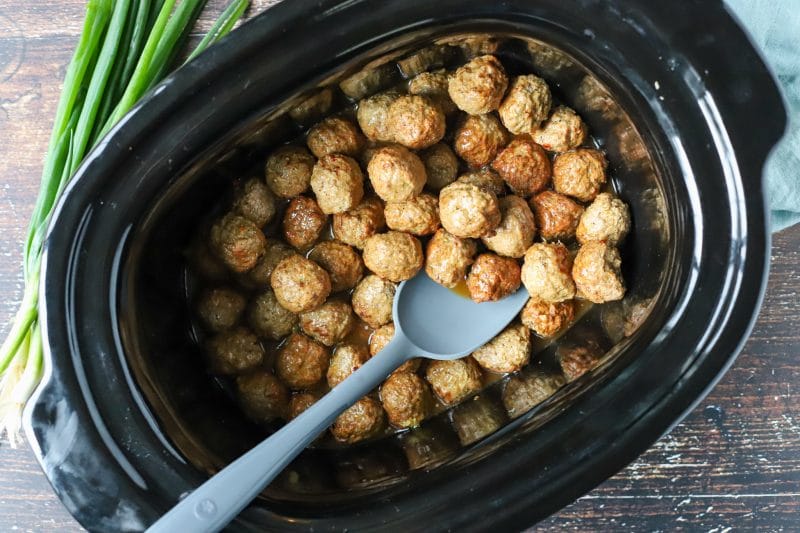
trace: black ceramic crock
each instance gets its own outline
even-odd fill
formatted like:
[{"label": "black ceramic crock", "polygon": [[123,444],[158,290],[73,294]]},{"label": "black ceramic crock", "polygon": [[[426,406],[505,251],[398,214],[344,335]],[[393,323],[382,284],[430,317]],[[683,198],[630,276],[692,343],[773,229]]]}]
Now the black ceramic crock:
[{"label": "black ceramic crock", "polygon": [[[526,527],[569,503],[633,460],[696,405],[731,364],[753,325],[763,295],[768,265],[769,238],[761,176],[765,159],[785,127],[785,114],[774,80],[740,27],[719,1],[551,0],[494,2],[465,0],[426,2],[355,0],[346,2],[291,0],[270,9],[156,87],[89,156],[58,207],[44,254],[42,315],[46,345],[46,371],[42,386],[28,409],[27,432],[45,472],[62,501],[81,524],[93,531],[141,531],[250,441],[222,400],[201,398],[191,384],[202,371],[190,366],[193,347],[185,335],[187,315],[179,249],[196,220],[221,192],[226,162],[247,158],[301,130],[280,120],[288,104],[362,69],[379,68],[431,43],[456,42],[465,34],[497,38],[510,71],[531,69],[548,79],[558,97],[581,112],[610,158],[616,191],[631,205],[635,229],[623,253],[629,297],[593,322],[611,348],[603,365],[522,417],[501,422],[493,435],[464,444],[439,420],[414,436],[449,449],[444,459],[415,470],[401,449],[410,439],[402,436],[338,453],[308,451],[282,485],[272,487],[230,527],[235,530],[477,530]],[[481,402],[497,401],[488,391]]]}]

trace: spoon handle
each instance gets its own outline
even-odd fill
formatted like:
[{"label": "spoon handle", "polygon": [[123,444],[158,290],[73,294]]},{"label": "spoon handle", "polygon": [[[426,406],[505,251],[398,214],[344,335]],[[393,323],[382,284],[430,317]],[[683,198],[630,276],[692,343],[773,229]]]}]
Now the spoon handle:
[{"label": "spoon handle", "polygon": [[380,353],[370,359],[361,367],[305,411],[278,431],[209,479],[171,509],[146,531],[153,533],[171,533],[176,531],[209,532],[219,532],[270,483],[299,453],[335,420],[338,415],[378,385],[392,372],[408,359],[412,346],[399,329],[393,339]]}]

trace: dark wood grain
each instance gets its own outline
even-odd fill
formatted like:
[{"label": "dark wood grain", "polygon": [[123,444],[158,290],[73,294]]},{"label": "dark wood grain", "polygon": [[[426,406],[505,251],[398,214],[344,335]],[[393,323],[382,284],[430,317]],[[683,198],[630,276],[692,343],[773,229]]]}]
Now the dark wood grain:
[{"label": "dark wood grain", "polygon": [[[800,226],[775,236],[770,280],[766,300],[754,332],[733,368],[686,420],[623,471],[534,529],[544,531],[655,531],[694,530],[721,532],[752,529],[775,531],[800,529],[800,328],[798,324],[800,280]],[[81,28],[85,1],[20,2],[0,0],[0,325],[0,335],[4,334],[23,289],[19,261],[25,227],[37,192],[41,166],[64,72]],[[26,444],[14,450],[4,441],[0,443],[0,531],[75,531],[81,529],[57,501]],[[197,33],[208,27],[224,1],[211,1]],[[249,14],[257,13],[277,0],[256,0]]]}]

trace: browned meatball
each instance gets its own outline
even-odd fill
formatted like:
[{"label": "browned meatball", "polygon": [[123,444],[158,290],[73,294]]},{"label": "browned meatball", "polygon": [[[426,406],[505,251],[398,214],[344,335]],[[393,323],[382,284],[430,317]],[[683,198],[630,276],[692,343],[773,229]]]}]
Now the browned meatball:
[{"label": "browned meatball", "polygon": [[469,266],[473,263],[473,259],[477,250],[477,245],[473,239],[462,239],[449,233],[443,229],[439,229],[428,243],[426,255],[426,272],[432,280],[448,288],[453,288],[465,280]]},{"label": "browned meatball", "polygon": [[293,333],[285,342],[278,353],[275,364],[277,374],[286,385],[293,389],[306,389],[314,386],[322,380],[329,368],[330,355],[328,349],[318,342],[300,333]]},{"label": "browned meatball", "polygon": [[445,186],[453,182],[457,178],[459,164],[456,156],[453,152],[446,144],[438,143],[425,150],[421,155],[423,161],[425,166],[427,178],[427,186],[434,191],[438,191]]},{"label": "browned meatball", "polygon": [[572,266],[572,260],[568,250],[562,243],[536,243],[529,248],[524,257],[521,278],[531,297],[548,302],[557,302],[571,299],[575,293],[575,285],[570,274]]},{"label": "browned meatball", "polygon": [[237,291],[226,288],[217,288],[204,291],[198,298],[197,307],[198,315],[202,323],[209,331],[218,332],[231,328],[237,323],[243,312],[246,305],[246,298]]},{"label": "browned meatball", "polygon": [[247,328],[241,326],[219,333],[209,340],[208,345],[209,366],[213,373],[225,375],[238,374],[252,369],[260,365],[264,357],[264,350],[255,334]]},{"label": "browned meatball", "polygon": [[340,117],[328,117],[311,128],[307,136],[307,144],[312,153],[318,158],[335,153],[356,157],[363,146],[365,141],[357,126],[350,121]]},{"label": "browned meatball", "polygon": [[367,439],[380,433],[384,426],[384,412],[379,402],[369,397],[363,397],[337,417],[330,430],[334,438],[338,441],[350,444]]},{"label": "browned meatball", "polygon": [[314,199],[299,195],[291,200],[284,214],[282,227],[285,240],[292,246],[301,251],[310,248],[319,238],[327,223],[328,218]]},{"label": "browned meatball", "polygon": [[368,176],[376,193],[386,202],[400,202],[408,200],[421,193],[427,178],[425,167],[419,157],[401,145],[389,145],[379,149],[375,152],[368,165]]},{"label": "browned meatball", "polygon": [[578,147],[584,143],[588,132],[586,126],[578,115],[570,108],[563,106],[557,106],[547,120],[531,133],[533,140],[549,151],[556,152],[564,152]]},{"label": "browned meatball", "polygon": [[336,292],[353,289],[363,275],[364,267],[361,256],[350,246],[338,241],[321,241],[307,256],[327,271],[331,279],[332,292]]},{"label": "browned meatball", "polygon": [[258,227],[263,227],[272,220],[276,213],[277,207],[276,198],[262,180],[255,178],[251,178],[242,184],[235,193],[233,202],[232,211],[251,221]]},{"label": "browned meatball", "polygon": [[275,340],[279,340],[290,333],[298,321],[297,315],[282,307],[271,289],[267,288],[255,296],[251,302],[248,312],[248,323],[258,335]]},{"label": "browned meatball", "polygon": [[470,115],[455,132],[454,147],[456,153],[474,169],[488,164],[494,160],[501,148],[507,144],[509,139],[508,133],[494,116],[488,115]]},{"label": "browned meatball", "polygon": [[541,237],[546,240],[563,240],[572,238],[575,234],[580,218],[584,211],[583,207],[566,196],[553,191],[548,190],[540,193],[532,198],[530,202],[534,210],[535,218]]},{"label": "browned meatball", "polygon": [[331,388],[335,387],[343,381],[364,364],[370,358],[367,347],[355,344],[345,343],[337,346],[330,360],[330,365],[327,370],[327,380],[328,384]]},{"label": "browned meatball", "polygon": [[556,358],[560,365],[567,382],[571,382],[580,377],[599,364],[604,353],[601,347],[595,342],[590,340],[579,345],[569,344],[560,345],[556,351]]},{"label": "browned meatball", "polygon": [[391,105],[388,112],[388,121],[387,128],[390,136],[393,141],[412,149],[422,149],[433,145],[440,141],[445,133],[446,124],[444,112],[429,98],[416,95],[404,95],[395,100]]},{"label": "browned meatball", "polygon": [[233,214],[228,214],[214,224],[210,232],[210,243],[212,251],[218,256],[229,269],[239,273],[245,272],[253,268],[265,251],[266,239],[259,227],[246,218]]},{"label": "browned meatball", "polygon": [[549,115],[552,103],[552,97],[548,85],[543,79],[531,74],[516,77],[513,81],[507,95],[500,105],[498,112],[503,123],[508,130],[515,134],[529,133],[538,127]]},{"label": "browned meatball", "polygon": [[[369,352],[372,357],[376,355],[391,341],[394,336],[395,331],[395,327],[393,323],[388,323],[374,330],[369,339]],[[395,373],[402,372],[415,372],[419,369],[421,362],[421,358],[414,358],[405,362],[395,370]]]},{"label": "browned meatball", "polygon": [[472,356],[479,365],[488,370],[497,373],[505,373],[514,372],[520,369],[528,363],[531,351],[530,330],[522,324],[512,324],[486,344],[474,351]]},{"label": "browned meatball", "polygon": [[483,55],[475,58],[455,71],[449,80],[448,91],[451,98],[458,108],[472,115],[478,115],[488,113],[498,108],[508,85],[508,79],[501,63],[496,57],[489,55]]},{"label": "browned meatball", "polygon": [[390,106],[401,95],[394,91],[388,91],[374,95],[359,102],[357,112],[357,118],[359,125],[368,139],[375,141],[392,141],[391,133],[388,127],[388,114]]},{"label": "browned meatball", "polygon": [[440,69],[432,72],[423,72],[410,80],[408,87],[408,92],[413,95],[419,95],[428,97],[438,105],[447,116],[458,109],[448,95],[448,75],[444,69]]},{"label": "browned meatball", "polygon": [[276,418],[281,418],[285,416],[288,403],[288,392],[285,386],[272,374],[263,370],[237,377],[236,384],[239,401],[245,414],[255,422],[267,422]]},{"label": "browned meatball", "polygon": [[466,238],[479,238],[490,233],[499,225],[501,218],[499,203],[495,194],[488,190],[472,184],[455,182],[442,189],[440,193],[439,202],[440,217],[442,225],[446,230],[457,237]]},{"label": "browned meatball", "polygon": [[579,242],[584,243],[592,241],[605,242],[614,246],[618,244],[627,236],[631,224],[628,206],[621,200],[608,193],[600,193],[586,209],[577,227],[576,236]]},{"label": "browned meatball", "polygon": [[300,314],[300,328],[310,337],[328,346],[332,346],[344,339],[353,327],[355,320],[352,309],[348,303],[338,300],[333,300],[324,303],[320,307]]},{"label": "browned meatball", "polygon": [[438,210],[438,199],[426,192],[414,198],[403,202],[387,203],[384,213],[387,225],[390,229],[420,236],[429,235],[435,232],[440,226]]},{"label": "browned meatball", "polygon": [[315,394],[306,392],[295,392],[290,398],[287,410],[287,420],[293,420],[319,400]]},{"label": "browned meatball", "polygon": [[500,175],[489,167],[485,167],[478,170],[473,170],[460,176],[457,181],[460,183],[465,183],[475,185],[490,191],[500,198],[506,194],[506,189],[504,180],[500,176]]},{"label": "browned meatball", "polygon": [[326,271],[314,262],[299,255],[292,255],[281,261],[275,268],[271,277],[271,286],[281,306],[294,313],[299,313],[316,308],[326,300],[331,290],[330,278]]},{"label": "browned meatball", "polygon": [[601,242],[587,242],[581,246],[575,258],[572,273],[576,285],[581,294],[589,300],[597,304],[621,299],[625,294],[625,286],[620,272],[621,262],[618,250],[609,244]]},{"label": "browned meatball", "polygon": [[515,292],[520,287],[520,268],[516,260],[508,257],[502,257],[492,253],[485,253],[478,256],[471,268],[466,283],[471,299],[476,302],[497,301]]},{"label": "browned meatball", "polygon": [[266,183],[275,195],[284,198],[290,198],[304,193],[309,187],[312,170],[316,160],[304,147],[290,146],[284,146],[274,151],[268,158],[265,167],[265,173]]},{"label": "browned meatball", "polygon": [[375,275],[367,275],[356,287],[352,296],[352,307],[357,315],[372,328],[378,328],[392,320],[392,309],[396,285],[392,282]]},{"label": "browned meatball", "polygon": [[380,389],[380,399],[390,423],[394,426],[400,428],[409,428],[418,426],[424,419],[427,413],[429,402],[429,392],[428,385],[416,374],[408,372],[395,372],[383,383]]},{"label": "browned meatball", "polygon": [[367,197],[358,206],[344,213],[338,213],[333,216],[332,230],[335,238],[359,249],[363,249],[367,239],[383,230],[385,226],[384,207],[381,201],[375,197]]},{"label": "browned meatball", "polygon": [[482,374],[480,368],[470,356],[461,359],[451,360],[434,360],[429,363],[425,372],[425,377],[440,400],[447,405],[454,405],[463,399],[479,392],[482,386]]},{"label": "browned meatball", "polygon": [[267,239],[267,242],[264,255],[261,257],[253,268],[245,274],[247,280],[258,288],[269,287],[271,274],[277,264],[286,257],[296,254],[296,251],[281,241],[273,239]]},{"label": "browned meatball", "polygon": [[545,302],[540,300],[530,299],[524,307],[520,316],[522,323],[532,330],[538,335],[542,337],[550,337],[562,330],[574,320],[575,308],[572,300],[567,300],[560,302]]},{"label": "browned meatball", "polygon": [[581,201],[588,202],[593,200],[597,195],[606,181],[606,172],[607,162],[603,153],[597,150],[581,148],[560,154],[553,163],[553,183],[557,192],[571,196]]},{"label": "browned meatball", "polygon": [[403,232],[389,231],[389,232],[372,236],[367,241],[364,248],[363,259],[367,268],[379,276],[394,282],[399,282],[413,277],[422,267],[424,263],[424,257],[420,241],[413,236]]},{"label": "browned meatball", "polygon": [[362,199],[364,194],[363,182],[364,178],[357,161],[347,156],[336,154],[330,154],[321,158],[313,168],[310,184],[321,210],[327,214],[341,213],[356,207]]},{"label": "browned meatball", "polygon": [[550,397],[561,387],[566,383],[561,375],[549,373],[542,370],[537,370],[532,373],[526,375],[512,376],[507,383],[503,391],[502,400],[509,415],[512,419],[520,416]]},{"label": "browned meatball", "polygon": [[536,225],[533,214],[525,201],[517,196],[511,195],[499,199],[499,203],[502,217],[499,226],[488,235],[481,238],[486,247],[500,255],[516,258],[521,258],[533,242],[536,232]]},{"label": "browned meatball", "polygon": [[514,193],[524,197],[530,196],[542,190],[548,186],[551,176],[551,166],[549,158],[543,148],[537,144],[527,135],[517,137],[503,149],[492,163],[493,167],[509,186]]}]

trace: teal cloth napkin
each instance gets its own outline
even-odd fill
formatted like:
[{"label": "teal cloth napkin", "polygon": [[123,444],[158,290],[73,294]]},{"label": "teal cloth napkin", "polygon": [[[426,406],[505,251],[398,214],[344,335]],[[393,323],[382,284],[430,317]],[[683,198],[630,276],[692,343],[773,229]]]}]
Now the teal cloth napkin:
[{"label": "teal cloth napkin", "polygon": [[800,221],[800,0],[724,0],[749,32],[755,44],[760,48],[768,63],[777,77],[785,95],[790,122],[786,135],[776,148],[768,161],[765,171],[767,194],[770,204],[772,230],[776,232]]}]

